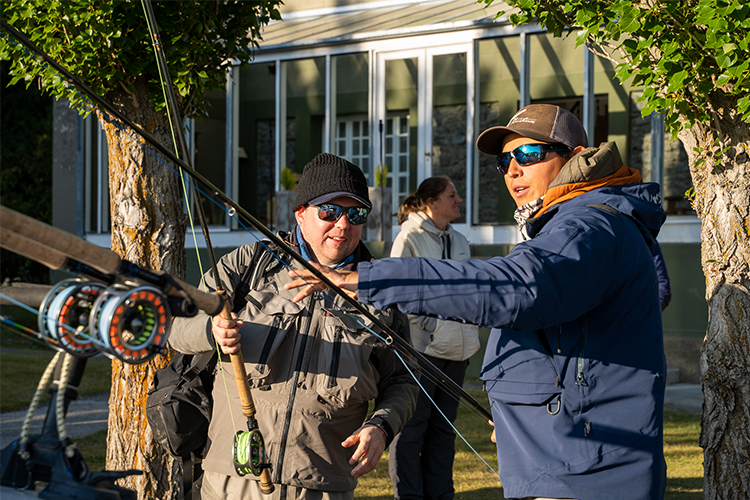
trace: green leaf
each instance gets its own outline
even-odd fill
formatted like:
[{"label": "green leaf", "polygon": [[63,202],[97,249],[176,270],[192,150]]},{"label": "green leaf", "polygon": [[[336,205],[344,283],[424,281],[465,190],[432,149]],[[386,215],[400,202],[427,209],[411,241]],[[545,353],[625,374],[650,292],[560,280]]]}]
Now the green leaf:
[{"label": "green leaf", "polygon": [[716,83],[717,86],[723,86],[727,84],[728,84],[731,79],[731,76],[726,72],[724,73],[723,73],[717,78]]}]

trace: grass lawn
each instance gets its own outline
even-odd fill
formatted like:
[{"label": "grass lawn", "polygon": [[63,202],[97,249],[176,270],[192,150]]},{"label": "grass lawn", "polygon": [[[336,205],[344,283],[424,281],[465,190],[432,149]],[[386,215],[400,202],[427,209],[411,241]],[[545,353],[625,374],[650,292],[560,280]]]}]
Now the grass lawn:
[{"label": "grass lawn", "polygon": [[[20,410],[28,407],[43,373],[55,353],[46,343],[5,324],[0,324],[0,346],[4,351],[0,353],[0,412]],[[88,359],[79,390],[80,395],[98,394],[109,392],[111,383],[111,363],[109,359],[101,357]],[[20,309],[20,317],[14,315],[12,320],[36,331],[35,317]],[[42,401],[47,402],[50,398],[46,390]],[[32,316],[28,319],[25,315]]]},{"label": "grass lawn", "polygon": [[[668,478],[666,500],[702,500],[703,464],[702,450],[698,445],[700,430],[700,416],[681,412],[665,412],[665,451]],[[456,493],[455,498],[461,500],[495,500],[504,498],[499,480],[495,474],[457,437],[457,449],[454,467],[454,485]],[[495,445],[488,440],[491,430],[482,417],[461,406],[456,424],[459,431],[493,469],[497,469]],[[393,498],[393,487],[388,475],[388,452],[386,452],[375,470],[360,480],[354,497],[363,500],[389,500]],[[467,390],[478,401],[488,407],[486,394],[480,390]]]},{"label": "grass lawn", "polygon": [[[454,481],[457,499],[471,500],[498,499],[504,498],[499,480],[493,470],[497,468],[495,446],[489,439],[491,429],[482,416],[462,404],[455,426],[482,458],[477,457],[464,442],[457,438],[457,449],[454,467]],[[698,445],[700,430],[700,416],[681,412],[665,412],[664,448],[668,469],[666,500],[702,500],[703,464],[702,450]],[[36,349],[38,353],[0,353],[0,411],[19,409],[28,405],[41,375],[51,358],[52,350],[43,343],[23,336],[0,324],[0,345],[5,349]],[[354,497],[363,500],[389,500],[393,498],[393,489],[388,474],[388,451],[386,451],[376,469],[360,480]],[[109,392],[110,384],[110,362],[106,359],[89,359],[80,389],[82,394]],[[91,470],[103,470],[105,466],[106,430],[75,441]],[[473,358],[468,371],[467,386],[480,384],[476,377],[480,361]],[[476,389],[468,389],[469,394],[488,408],[486,393]],[[17,322],[36,329],[34,324],[14,318]]]},{"label": "grass lawn", "polygon": [[[668,469],[666,500],[702,500],[703,460],[702,451],[698,444],[700,429],[700,416],[683,412],[665,412],[665,443],[664,448]],[[504,498],[501,485],[496,475],[459,438],[454,466],[454,484],[456,492],[455,498],[459,500],[496,500]],[[481,456],[493,469],[497,469],[495,445],[489,441],[490,429],[482,417],[461,406],[456,426]],[[388,473],[388,452],[387,449],[376,469],[360,480],[354,498],[361,500],[393,500],[393,489]],[[78,439],[76,443],[90,468],[103,471],[105,462],[106,431],[101,431],[86,438]],[[478,390],[468,390],[483,405],[486,401],[486,394]]]}]

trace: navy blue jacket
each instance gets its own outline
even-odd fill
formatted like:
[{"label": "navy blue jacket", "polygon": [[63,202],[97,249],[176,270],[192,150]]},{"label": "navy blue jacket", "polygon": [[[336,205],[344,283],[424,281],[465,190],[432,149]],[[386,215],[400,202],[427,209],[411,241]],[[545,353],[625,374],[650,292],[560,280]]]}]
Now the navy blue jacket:
[{"label": "navy blue jacket", "polygon": [[496,430],[499,470],[505,498],[542,497],[589,499],[663,499],[666,482],[666,466],[663,456],[662,422],[666,364],[664,355],[657,275],[650,249],[666,216],[657,203],[659,196],[657,184],[637,184],[597,188],[554,206],[526,226],[531,239],[516,245],[509,255],[485,260],[444,261],[429,259],[382,259],[359,266],[359,300],[382,308],[395,304],[404,312],[462,321],[492,328],[481,373],[489,394]]}]

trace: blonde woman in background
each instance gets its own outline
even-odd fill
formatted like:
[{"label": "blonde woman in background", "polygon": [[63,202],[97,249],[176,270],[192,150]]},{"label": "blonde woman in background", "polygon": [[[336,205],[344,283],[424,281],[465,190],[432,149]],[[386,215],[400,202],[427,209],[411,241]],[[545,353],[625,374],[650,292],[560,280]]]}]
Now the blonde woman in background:
[{"label": "blonde woman in background", "polygon": [[[439,500],[452,499],[454,495],[452,472],[455,450],[455,433],[440,411],[453,423],[457,417],[458,400],[423,376],[421,383],[440,410],[436,409],[424,392],[420,393],[416,409],[412,417],[390,446],[389,472],[392,480],[396,499],[423,499]],[[409,195],[400,205],[398,217],[401,229],[394,242],[390,257],[421,257],[461,260],[470,258],[470,249],[467,239],[449,224],[459,217],[462,200],[448,177],[430,177],[421,183],[416,193]],[[442,320],[431,317],[410,315],[411,336],[415,348],[426,355],[430,361],[458,384],[462,386],[469,358],[479,349],[478,326]]]}]

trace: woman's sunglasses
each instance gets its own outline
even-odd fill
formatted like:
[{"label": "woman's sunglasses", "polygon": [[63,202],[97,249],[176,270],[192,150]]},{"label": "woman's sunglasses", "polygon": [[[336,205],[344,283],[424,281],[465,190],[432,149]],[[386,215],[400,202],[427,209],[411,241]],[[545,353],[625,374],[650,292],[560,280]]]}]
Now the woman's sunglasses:
[{"label": "woman's sunglasses", "polygon": [[526,144],[518,147],[510,152],[504,152],[497,156],[496,161],[497,168],[501,175],[505,175],[508,171],[511,159],[511,157],[515,159],[519,166],[524,167],[543,161],[547,153],[554,152],[570,152],[571,148],[561,144]]},{"label": "woman's sunglasses", "polygon": [[348,220],[352,225],[360,225],[365,223],[369,212],[369,209],[362,207],[343,207],[333,204],[325,203],[317,206],[318,210],[318,215],[321,220],[328,222],[335,222],[339,220],[345,212]]}]

